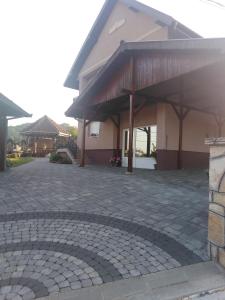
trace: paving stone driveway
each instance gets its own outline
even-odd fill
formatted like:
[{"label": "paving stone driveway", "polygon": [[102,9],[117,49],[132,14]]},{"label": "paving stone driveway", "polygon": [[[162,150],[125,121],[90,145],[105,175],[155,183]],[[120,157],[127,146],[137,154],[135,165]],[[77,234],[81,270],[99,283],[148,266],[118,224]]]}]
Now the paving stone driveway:
[{"label": "paving stone driveway", "polygon": [[38,159],[31,163],[18,167],[0,175],[0,299],[28,300],[48,295],[52,293],[96,285],[120,279],[142,275],[207,260],[206,249],[207,228],[208,188],[207,175],[202,171],[152,171],[136,170],[134,175],[130,176],[124,174],[124,169],[120,168],[86,167],[82,168],[72,165],[61,165],[51,164],[45,159]]}]

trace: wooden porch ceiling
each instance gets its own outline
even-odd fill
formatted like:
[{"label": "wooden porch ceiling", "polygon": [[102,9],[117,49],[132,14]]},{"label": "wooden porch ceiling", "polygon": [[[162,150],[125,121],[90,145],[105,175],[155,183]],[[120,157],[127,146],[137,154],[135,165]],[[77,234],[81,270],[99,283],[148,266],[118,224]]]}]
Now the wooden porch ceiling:
[{"label": "wooden porch ceiling", "polygon": [[[154,102],[165,102],[187,106],[191,109],[199,110],[209,113],[225,113],[225,100],[223,94],[225,79],[225,39],[197,39],[198,40],[168,41],[157,42],[127,43],[120,47],[93,80],[81,94],[75,103],[67,110],[66,115],[71,117],[104,120],[107,116],[115,114],[128,109],[128,96],[131,92],[136,94],[135,101],[136,106],[145,98],[149,103]],[[131,66],[132,57],[134,60],[134,67]],[[132,78],[134,78],[134,84],[132,84]]]},{"label": "wooden porch ceiling", "polygon": [[151,87],[148,87],[137,92],[137,94],[147,98],[149,101],[173,103],[178,105],[182,105],[193,110],[201,111],[207,113],[225,115],[225,59],[218,62],[181,76],[171,79]]},{"label": "wooden porch ceiling", "polygon": [[[181,105],[190,109],[206,113],[225,116],[225,59],[218,62],[189,73],[160,83],[140,90],[136,91],[135,108],[139,107],[144,103],[147,105],[160,102],[170,103],[177,105]],[[122,96],[106,102],[93,106],[94,105],[89,105],[84,108],[81,113],[81,118],[83,113],[85,113],[87,119],[92,119],[98,121],[105,121],[110,116],[118,114],[129,109],[129,94],[124,89]],[[181,94],[182,96],[182,103],[181,100]]]}]

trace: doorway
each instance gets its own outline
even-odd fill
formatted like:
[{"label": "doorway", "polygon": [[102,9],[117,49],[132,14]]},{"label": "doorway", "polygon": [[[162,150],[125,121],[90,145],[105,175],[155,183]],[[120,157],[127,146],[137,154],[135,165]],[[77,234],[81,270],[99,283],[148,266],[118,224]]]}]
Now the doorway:
[{"label": "doorway", "polygon": [[[156,161],[156,149],[157,129],[157,125],[147,125],[149,126],[138,127],[134,128],[133,135],[133,167],[136,168],[151,169],[155,169]],[[128,162],[129,139],[129,129],[123,129],[123,136],[122,159],[122,166],[127,168]]]}]

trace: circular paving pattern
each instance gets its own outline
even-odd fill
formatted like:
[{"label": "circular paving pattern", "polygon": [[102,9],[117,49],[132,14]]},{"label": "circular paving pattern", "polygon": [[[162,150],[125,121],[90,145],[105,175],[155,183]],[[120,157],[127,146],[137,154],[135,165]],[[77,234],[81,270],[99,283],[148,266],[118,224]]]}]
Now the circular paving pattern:
[{"label": "circular paving pattern", "polygon": [[45,296],[54,292],[81,288],[130,277],[138,276],[194,263],[200,262],[202,259],[178,242],[164,234],[139,224],[112,217],[86,213],[70,212],[52,212],[37,212],[0,215],[0,299],[32,299]]}]

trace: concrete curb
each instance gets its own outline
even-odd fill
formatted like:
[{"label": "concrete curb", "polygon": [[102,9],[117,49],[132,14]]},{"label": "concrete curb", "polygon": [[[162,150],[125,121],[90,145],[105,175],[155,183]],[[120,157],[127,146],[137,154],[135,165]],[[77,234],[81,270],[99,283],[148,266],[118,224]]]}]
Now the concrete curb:
[{"label": "concrete curb", "polygon": [[174,299],[185,300],[196,299],[204,292],[225,288],[225,272],[219,268],[212,262],[206,262],[193,265],[156,273],[150,275],[124,280],[122,280],[94,287],[80,289],[72,292],[59,293],[43,298],[38,298],[41,300],[176,300]]}]

